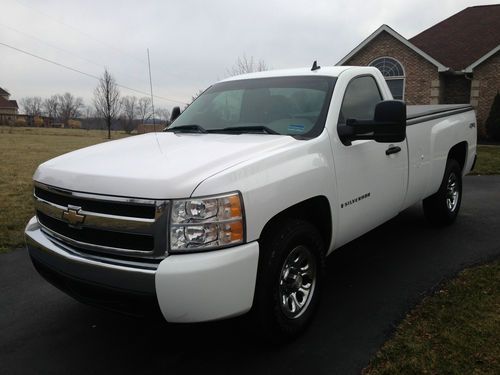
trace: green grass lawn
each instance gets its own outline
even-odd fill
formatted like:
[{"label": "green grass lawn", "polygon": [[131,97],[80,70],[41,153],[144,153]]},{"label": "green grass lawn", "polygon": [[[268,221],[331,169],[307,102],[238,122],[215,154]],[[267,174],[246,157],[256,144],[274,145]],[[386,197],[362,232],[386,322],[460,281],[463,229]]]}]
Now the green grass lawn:
[{"label": "green grass lawn", "polygon": [[500,174],[500,146],[486,145],[478,145],[478,158],[474,169],[471,174],[476,175],[483,175]]},{"label": "green grass lawn", "polygon": [[[23,246],[23,230],[28,220],[34,214],[32,196],[32,176],[37,166],[44,161],[70,151],[106,141],[107,131],[94,130],[37,128],[18,128],[0,127],[0,147],[2,159],[0,166],[0,252],[2,252]],[[112,139],[124,137],[124,133],[113,132]]]},{"label": "green grass lawn", "polygon": [[489,374],[493,375],[500,374],[500,261],[465,270],[457,277],[431,296],[425,298],[420,305],[410,312],[397,329],[393,338],[386,342],[367,368],[363,371],[363,375],[400,374]]}]

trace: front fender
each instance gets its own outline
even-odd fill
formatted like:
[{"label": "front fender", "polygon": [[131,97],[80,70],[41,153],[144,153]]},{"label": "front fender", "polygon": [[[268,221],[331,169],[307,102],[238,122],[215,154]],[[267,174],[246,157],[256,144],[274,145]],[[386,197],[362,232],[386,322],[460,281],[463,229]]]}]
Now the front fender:
[{"label": "front fender", "polygon": [[[238,190],[242,193],[246,219],[246,234],[248,242],[259,239],[263,228],[270,219],[286,209],[300,202],[316,196],[326,196],[330,204],[330,212],[334,213],[337,201],[333,167],[334,163],[327,132],[325,131],[319,137],[309,140],[299,140],[269,153],[234,166],[208,178],[199,185],[193,192],[192,196],[203,196]],[[335,228],[336,217],[332,217],[333,228]],[[332,232],[333,239],[336,233]]]}]

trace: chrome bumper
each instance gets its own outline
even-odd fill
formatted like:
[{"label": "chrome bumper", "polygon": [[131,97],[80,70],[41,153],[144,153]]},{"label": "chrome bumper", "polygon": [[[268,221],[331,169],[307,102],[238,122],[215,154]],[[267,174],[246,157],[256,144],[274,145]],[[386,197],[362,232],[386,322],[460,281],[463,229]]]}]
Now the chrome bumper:
[{"label": "chrome bumper", "polygon": [[50,237],[43,232],[35,217],[33,217],[26,227],[25,234],[27,249],[35,267],[45,279],[68,294],[83,302],[109,308],[115,310],[129,311],[124,305],[126,300],[128,304],[133,298],[153,300],[156,305],[155,278],[156,270],[131,267],[93,260],[73,253],[56,244]]},{"label": "chrome bumper", "polygon": [[199,322],[221,319],[242,314],[248,311],[252,305],[257,273],[259,246],[257,242],[250,243],[223,250],[201,253],[170,255],[157,265],[155,269],[145,269],[108,263],[91,259],[83,255],[76,254],[43,232],[35,217],[28,224],[25,231],[27,247],[35,267],[45,279],[66,293],[85,303],[117,311],[140,315],[161,314],[167,321],[176,323]]}]

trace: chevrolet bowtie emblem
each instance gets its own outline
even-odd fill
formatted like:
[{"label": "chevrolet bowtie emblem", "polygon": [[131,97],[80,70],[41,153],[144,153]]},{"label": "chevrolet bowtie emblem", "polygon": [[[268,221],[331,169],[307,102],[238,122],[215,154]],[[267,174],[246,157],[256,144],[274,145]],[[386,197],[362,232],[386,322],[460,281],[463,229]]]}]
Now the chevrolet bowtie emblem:
[{"label": "chevrolet bowtie emblem", "polygon": [[68,209],[62,213],[62,218],[71,225],[75,226],[83,223],[85,218],[85,215],[83,215],[79,214],[80,208],[78,207],[68,207]]}]

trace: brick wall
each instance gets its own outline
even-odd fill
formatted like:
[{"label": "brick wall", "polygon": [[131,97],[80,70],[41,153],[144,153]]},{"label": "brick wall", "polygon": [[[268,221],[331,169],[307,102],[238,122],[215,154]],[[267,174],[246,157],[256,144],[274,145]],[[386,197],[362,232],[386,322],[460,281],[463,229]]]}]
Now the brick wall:
[{"label": "brick wall", "polygon": [[344,65],[367,65],[375,59],[379,57],[392,57],[399,61],[403,66],[406,76],[404,100],[409,104],[437,104],[442,94],[440,87],[440,80],[437,68],[432,64],[403,44],[386,32],[382,32],[361,50],[347,61]]},{"label": "brick wall", "polygon": [[478,122],[478,129],[481,136],[485,135],[484,123],[488,116],[495,96],[498,91],[500,91],[500,52],[497,53],[478,66],[474,69],[473,78],[471,89],[471,104],[476,107]]}]

